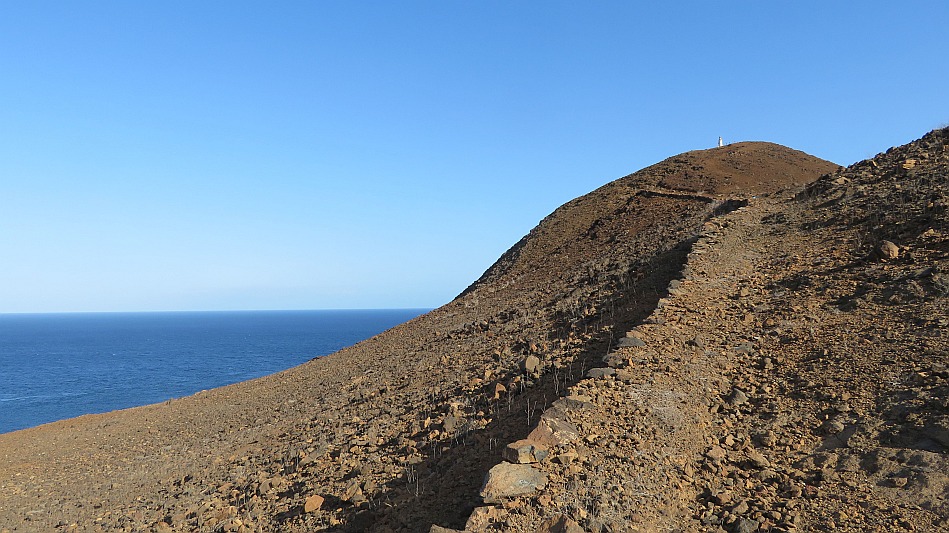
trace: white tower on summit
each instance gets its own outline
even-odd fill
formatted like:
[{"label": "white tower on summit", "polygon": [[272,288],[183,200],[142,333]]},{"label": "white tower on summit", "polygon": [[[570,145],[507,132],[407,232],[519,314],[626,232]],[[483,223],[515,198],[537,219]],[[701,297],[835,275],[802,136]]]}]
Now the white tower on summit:
[{"label": "white tower on summit", "polygon": [[718,139],[718,147],[722,147],[724,146],[722,137],[720,136]]}]

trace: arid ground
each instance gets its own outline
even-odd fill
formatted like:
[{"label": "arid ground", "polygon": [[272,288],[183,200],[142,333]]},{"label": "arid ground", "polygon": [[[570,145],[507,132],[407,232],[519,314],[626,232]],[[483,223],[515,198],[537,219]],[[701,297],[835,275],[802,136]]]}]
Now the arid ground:
[{"label": "arid ground", "polygon": [[553,212],[453,302],[358,345],[278,374],[160,404],[68,420],[0,436],[0,531],[506,531],[535,532],[710,531],[949,531],[949,146],[949,130],[944,129],[846,168],[779,145],[749,141],[678,155],[601,187]]}]

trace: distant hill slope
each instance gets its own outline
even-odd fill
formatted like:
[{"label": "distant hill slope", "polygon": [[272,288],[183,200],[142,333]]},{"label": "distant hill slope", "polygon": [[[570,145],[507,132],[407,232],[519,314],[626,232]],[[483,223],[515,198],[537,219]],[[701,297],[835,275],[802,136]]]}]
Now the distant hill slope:
[{"label": "distant hill slope", "polygon": [[[945,350],[946,166],[945,130],[847,169],[771,143],[743,143],[681,154],[606,185],[554,211],[453,302],[351,348],[276,375],[153,406],[71,420],[0,436],[0,527],[20,530],[289,531],[429,531],[431,524],[472,531],[555,531],[575,525],[586,531],[677,530],[694,531],[937,529],[945,526]],[[485,473],[502,462],[501,449],[527,437],[550,453],[538,464],[518,470],[545,476],[546,486],[522,496],[481,496]],[[900,247],[895,257],[884,258],[883,238]]]},{"label": "distant hill slope", "polygon": [[465,294],[482,284],[490,282],[501,283],[504,276],[514,277],[527,272],[556,279],[598,256],[618,256],[625,253],[639,258],[650,245],[665,242],[659,234],[670,228],[686,229],[680,236],[695,230],[694,220],[686,220],[695,212],[707,216],[729,198],[738,199],[767,194],[812,182],[817,176],[838,169],[837,165],[779,145],[763,142],[741,142],[718,148],[686,152],[609,183],[558,208],[496,262]]}]

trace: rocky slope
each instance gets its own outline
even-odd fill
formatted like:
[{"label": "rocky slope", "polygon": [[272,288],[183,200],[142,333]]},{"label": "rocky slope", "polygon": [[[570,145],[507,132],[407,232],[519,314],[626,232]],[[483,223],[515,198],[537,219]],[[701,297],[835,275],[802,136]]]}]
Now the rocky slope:
[{"label": "rocky slope", "polygon": [[66,421],[0,436],[0,528],[15,531],[432,531],[678,531],[947,530],[949,420],[946,341],[949,239],[949,132],[942,130],[846,169],[770,143],[743,143],[682,154],[606,185],[556,210],[452,303],[354,347],[276,375],[157,405]]}]

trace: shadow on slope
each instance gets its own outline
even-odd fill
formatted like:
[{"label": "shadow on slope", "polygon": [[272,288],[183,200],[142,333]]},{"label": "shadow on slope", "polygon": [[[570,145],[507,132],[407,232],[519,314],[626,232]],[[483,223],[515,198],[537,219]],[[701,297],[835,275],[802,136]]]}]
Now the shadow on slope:
[{"label": "shadow on slope", "polygon": [[[672,280],[679,277],[694,238],[707,220],[745,205],[744,196],[766,193],[809,182],[836,165],[770,143],[740,143],[726,149],[689,152],[613,182],[556,210],[506,253],[450,305],[474,309],[475,319],[449,339],[461,352],[475,354],[487,345],[504,346],[495,352],[494,362],[474,386],[461,385],[431,398],[432,405],[449,405],[437,435],[429,428],[407,437],[421,452],[421,461],[403,464],[403,476],[387,484],[375,500],[346,512],[350,531],[427,531],[431,522],[461,529],[473,508],[482,504],[478,494],[486,471],[500,460],[500,449],[508,443],[526,437],[545,408],[593,367],[604,366],[602,359],[625,332],[648,317]],[[530,354],[538,358],[544,370],[533,377],[519,368]],[[503,328],[495,335],[496,321],[515,328]],[[737,192],[735,199],[720,196],[725,193]]]}]

